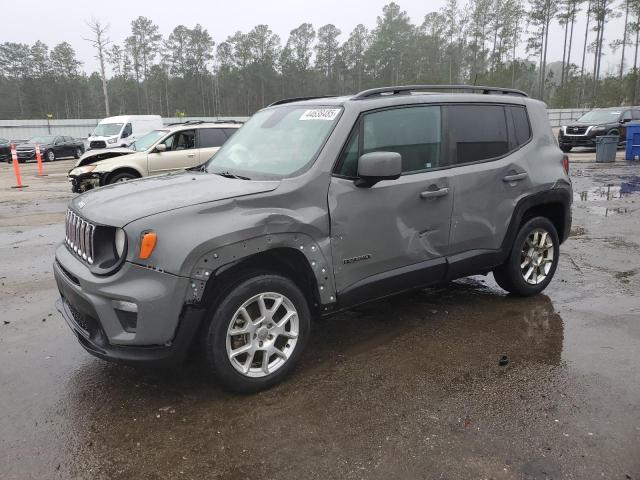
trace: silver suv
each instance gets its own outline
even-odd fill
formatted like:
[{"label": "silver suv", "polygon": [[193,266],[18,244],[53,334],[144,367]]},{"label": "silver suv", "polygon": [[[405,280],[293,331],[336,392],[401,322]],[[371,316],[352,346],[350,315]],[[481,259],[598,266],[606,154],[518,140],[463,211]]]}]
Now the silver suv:
[{"label": "silver suv", "polygon": [[513,294],[526,296],[540,293],[550,282],[558,265],[559,246],[570,234],[572,193],[567,157],[561,152],[548,123],[545,105],[515,90],[486,87],[446,86],[416,86],[373,89],[352,96],[280,101],[256,113],[201,170],[164,175],[104,187],[72,199],[67,215],[65,243],[58,247],[53,271],[62,297],[57,306],[84,348],[100,358],[125,362],[178,363],[194,345],[203,349],[210,370],[226,388],[243,392],[262,390],[282,380],[299,360],[310,335],[310,321],[376,299],[470,275],[493,273],[499,285]]}]

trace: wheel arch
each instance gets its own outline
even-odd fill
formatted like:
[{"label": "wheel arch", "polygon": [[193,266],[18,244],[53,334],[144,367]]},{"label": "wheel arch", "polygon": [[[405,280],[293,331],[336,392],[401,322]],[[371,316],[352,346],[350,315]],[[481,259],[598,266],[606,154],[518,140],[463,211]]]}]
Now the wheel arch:
[{"label": "wheel arch", "polygon": [[189,275],[191,281],[187,302],[208,305],[215,303],[219,291],[225,289],[245,273],[252,271],[267,271],[285,276],[298,285],[307,297],[312,310],[327,309],[336,302],[336,295],[331,262],[326,259],[318,243],[308,235],[291,233],[277,234],[262,236],[223,246],[202,255],[195,263]]},{"label": "wheel arch", "polygon": [[528,196],[520,200],[516,206],[506,234],[502,244],[502,250],[506,257],[510,251],[514,240],[523,224],[532,218],[539,216],[547,218],[552,222],[557,231],[561,244],[569,237],[571,225],[571,205],[572,201],[570,188],[555,188]]}]

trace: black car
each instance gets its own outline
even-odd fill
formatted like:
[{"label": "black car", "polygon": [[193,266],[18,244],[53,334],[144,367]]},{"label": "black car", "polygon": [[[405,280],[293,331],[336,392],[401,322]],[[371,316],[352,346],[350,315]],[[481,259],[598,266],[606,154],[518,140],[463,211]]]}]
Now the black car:
[{"label": "black car", "polygon": [[43,161],[52,161],[62,157],[73,157],[77,159],[84,153],[84,144],[82,140],[78,140],[68,136],[44,135],[34,137],[24,143],[18,144],[16,147],[17,156],[20,163],[36,158],[35,145],[38,144]]},{"label": "black car", "polygon": [[558,139],[560,147],[564,152],[568,152],[574,147],[595,147],[595,141],[597,136],[609,135],[619,135],[621,144],[624,144],[626,140],[626,123],[635,120],[640,120],[640,107],[621,107],[617,108],[605,108],[592,110],[581,117],[576,121],[561,127],[558,135]]},{"label": "black car", "polygon": [[4,161],[8,162],[11,161],[10,144],[10,140],[3,138],[0,137],[0,161]]}]

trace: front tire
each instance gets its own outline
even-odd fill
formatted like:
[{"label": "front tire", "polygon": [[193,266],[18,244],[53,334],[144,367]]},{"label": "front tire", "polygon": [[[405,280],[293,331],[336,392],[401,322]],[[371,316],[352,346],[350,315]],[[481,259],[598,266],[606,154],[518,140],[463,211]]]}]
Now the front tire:
[{"label": "front tire", "polygon": [[121,183],[132,180],[138,178],[137,176],[131,173],[127,172],[122,172],[111,176],[106,184],[108,185],[116,183]]},{"label": "front tire", "polygon": [[311,315],[306,297],[292,281],[282,276],[268,273],[254,273],[234,285],[214,308],[207,329],[204,345],[207,364],[224,388],[239,393],[251,393],[269,388],[283,380],[294,369],[304,350],[309,336]]},{"label": "front tire", "polygon": [[83,153],[82,149],[78,147],[78,148],[75,149],[74,156],[75,159],[79,159],[82,155]]},{"label": "front tire", "polygon": [[52,150],[48,150],[45,156],[47,161],[52,162],[56,160],[55,152]]},{"label": "front tire", "polygon": [[519,230],[510,253],[504,264],[494,270],[494,277],[499,286],[510,293],[520,296],[530,296],[538,294],[544,290],[551,281],[555,273],[559,257],[559,238],[555,227],[551,221],[544,217],[535,217],[526,222]]}]

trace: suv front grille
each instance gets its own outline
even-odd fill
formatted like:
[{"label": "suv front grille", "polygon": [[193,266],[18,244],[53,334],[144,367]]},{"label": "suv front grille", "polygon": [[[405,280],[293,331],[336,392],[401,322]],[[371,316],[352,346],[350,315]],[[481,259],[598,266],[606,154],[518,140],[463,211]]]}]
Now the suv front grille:
[{"label": "suv front grille", "polygon": [[90,144],[90,148],[95,149],[102,149],[106,148],[106,143],[103,141],[91,141]]},{"label": "suv front grille", "polygon": [[65,225],[65,243],[69,249],[84,261],[91,265],[94,261],[95,257],[94,252],[94,243],[95,225],[81,218],[70,210],[67,210]]},{"label": "suv front grille", "polygon": [[583,126],[568,126],[566,127],[565,128],[565,133],[568,135],[584,135],[589,127]]}]

